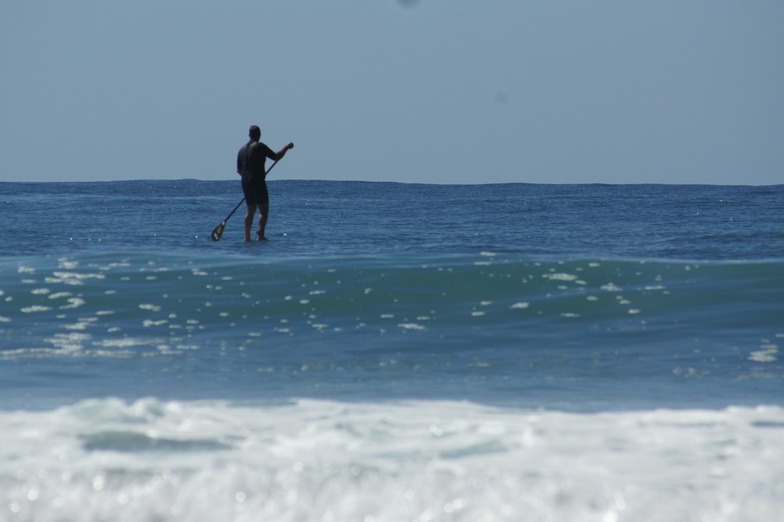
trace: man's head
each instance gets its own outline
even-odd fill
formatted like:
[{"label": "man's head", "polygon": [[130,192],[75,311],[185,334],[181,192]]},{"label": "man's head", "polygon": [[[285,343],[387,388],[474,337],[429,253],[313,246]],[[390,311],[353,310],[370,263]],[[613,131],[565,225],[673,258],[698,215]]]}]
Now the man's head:
[{"label": "man's head", "polygon": [[252,125],[250,128],[249,132],[249,136],[252,140],[257,141],[259,140],[261,135],[261,131],[259,127],[256,125]]}]

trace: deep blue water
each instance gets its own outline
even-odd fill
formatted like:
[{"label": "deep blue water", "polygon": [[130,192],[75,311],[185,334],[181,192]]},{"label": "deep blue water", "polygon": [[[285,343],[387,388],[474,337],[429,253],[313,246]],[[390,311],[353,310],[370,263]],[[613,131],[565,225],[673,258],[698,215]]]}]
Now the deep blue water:
[{"label": "deep blue water", "polygon": [[[409,253],[462,254],[485,250],[539,256],[564,256],[718,260],[780,259],[782,251],[782,186],[567,185],[510,184],[455,186],[354,182],[272,181],[271,236],[285,239],[267,247],[276,254],[306,256]],[[242,208],[231,220],[224,240],[216,245],[204,240],[241,198],[237,183],[184,180],[101,183],[1,183],[0,200],[3,221],[2,256],[94,251],[99,241],[102,248],[142,248],[170,252],[179,248],[208,248],[209,255],[228,252],[249,253],[236,240],[242,238]]]}]

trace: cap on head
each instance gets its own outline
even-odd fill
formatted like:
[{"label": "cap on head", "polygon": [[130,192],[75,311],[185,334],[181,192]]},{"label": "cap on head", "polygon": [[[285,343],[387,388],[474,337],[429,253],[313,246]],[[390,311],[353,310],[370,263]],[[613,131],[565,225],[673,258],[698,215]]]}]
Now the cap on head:
[{"label": "cap on head", "polygon": [[254,140],[256,140],[260,139],[261,133],[261,132],[260,128],[256,125],[252,125],[250,128],[249,133],[249,137]]}]

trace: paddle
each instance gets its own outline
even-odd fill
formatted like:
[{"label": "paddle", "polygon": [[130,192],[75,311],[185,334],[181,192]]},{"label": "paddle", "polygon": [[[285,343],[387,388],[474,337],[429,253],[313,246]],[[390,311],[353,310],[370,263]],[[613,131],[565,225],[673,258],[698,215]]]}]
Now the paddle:
[{"label": "paddle", "polygon": [[[213,241],[219,241],[221,238],[225,228],[227,222],[231,217],[235,213],[245,200],[244,196],[241,201],[237,205],[231,212],[212,232],[211,237]],[[275,160],[266,172],[265,176],[270,172],[277,162]]]}]

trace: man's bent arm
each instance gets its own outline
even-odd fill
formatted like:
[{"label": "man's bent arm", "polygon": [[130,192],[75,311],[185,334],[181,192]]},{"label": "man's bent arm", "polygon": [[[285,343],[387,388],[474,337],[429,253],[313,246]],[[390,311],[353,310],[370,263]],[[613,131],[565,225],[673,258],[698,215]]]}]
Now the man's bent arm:
[{"label": "man's bent arm", "polygon": [[277,158],[272,158],[276,161],[278,161],[283,158],[286,152],[290,149],[294,148],[294,144],[290,141],[289,143],[276,153]]}]

